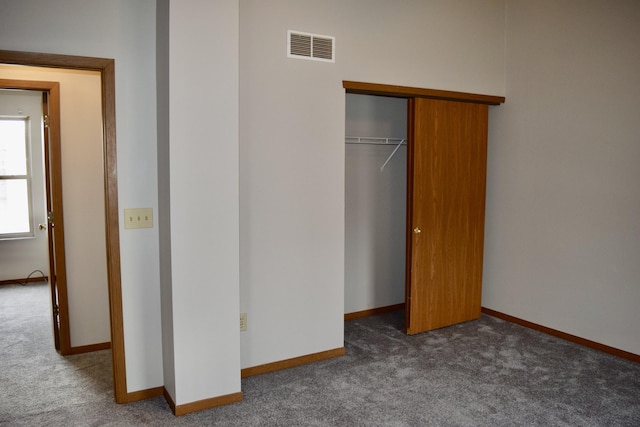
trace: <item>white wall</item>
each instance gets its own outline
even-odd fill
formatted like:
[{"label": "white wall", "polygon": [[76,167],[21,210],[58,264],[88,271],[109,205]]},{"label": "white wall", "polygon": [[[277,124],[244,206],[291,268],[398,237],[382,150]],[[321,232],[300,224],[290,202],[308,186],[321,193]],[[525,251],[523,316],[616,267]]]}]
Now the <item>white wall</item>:
[{"label": "white wall", "polygon": [[[240,139],[240,251],[242,309],[249,313],[249,331],[242,336],[241,367],[248,367],[342,346],[344,302],[344,169],[345,95],[340,82],[346,79],[503,95],[504,89],[504,4],[502,0],[449,2],[412,0],[403,3],[363,0],[317,2],[286,0],[267,2],[240,1],[240,28],[235,27],[238,3],[232,0],[221,2],[192,1],[185,4],[171,3],[170,46],[171,166],[171,220],[172,288],[173,319],[191,319],[173,323],[174,348],[204,348],[203,357],[187,368],[181,364],[191,362],[186,354],[175,354],[176,378],[208,363],[215,367],[191,386],[176,384],[179,404],[211,393],[232,391],[238,383],[227,373],[235,353],[237,306],[234,302],[234,237],[238,228],[232,217],[236,159],[234,137],[234,57],[240,44]],[[43,0],[3,3],[0,18],[0,48],[7,49],[107,57],[116,59],[116,106],[120,210],[129,207],[157,207],[155,1],[112,1],[58,0],[55,7]],[[159,272],[159,243],[157,229],[125,230],[121,229],[122,284],[128,392],[163,385]],[[337,63],[329,64],[287,59],[285,52],[287,28],[337,36]],[[205,137],[187,114],[191,112],[210,124]],[[205,94],[200,99],[184,92],[195,86]],[[231,62],[216,61],[212,54],[219,54]]]},{"label": "white wall", "polygon": [[[237,2],[193,1],[183,4],[171,3],[171,124],[171,197],[171,234],[173,319],[192,319],[174,326],[175,348],[204,348],[203,359],[196,360],[193,368],[223,362],[202,378],[222,386],[214,391],[200,382],[187,387],[177,403],[237,388],[237,379],[224,371],[234,364],[236,335],[230,318],[237,317],[234,282],[237,225],[233,219],[237,157],[235,135],[238,105],[234,102],[236,55],[240,45],[240,309],[249,313],[249,331],[241,336],[241,367],[248,367],[342,346],[344,287],[344,167],[345,97],[340,81],[352,80],[505,95],[505,1],[337,0],[322,2],[283,0],[264,2],[241,0],[237,32]],[[631,329],[637,324],[638,231],[637,142],[638,9],[637,2],[620,0],[614,9],[606,2],[508,2],[507,105],[492,109],[488,190],[484,304],[491,308],[640,354],[639,344]],[[120,207],[157,207],[155,36],[155,2],[59,0],[53,8],[48,0],[4,1],[0,18],[0,48],[115,58],[119,196]],[[157,229],[121,231],[122,281],[128,391],[163,385]],[[337,36],[336,64],[287,59],[285,52],[287,28]],[[212,122],[206,135],[186,117],[192,111]],[[188,356],[175,354],[176,378],[189,374]],[[183,92],[197,83],[201,98]],[[231,61],[225,64],[211,57],[215,53]],[[197,309],[192,317],[187,308],[192,302]]]},{"label": "white wall", "polygon": [[[170,292],[163,290],[163,317],[171,316],[170,320],[164,319],[164,351],[174,363],[173,367],[165,366],[165,373],[175,375],[167,381],[174,386],[173,400],[178,405],[240,392],[239,294],[238,131],[238,63],[239,12],[237,1],[170,0],[167,18],[166,3],[161,5],[163,21],[168,25],[168,60],[163,55],[159,70],[163,79],[167,77],[162,67],[168,65],[168,140],[162,148],[161,164],[169,168],[160,174],[169,173],[169,199],[163,201],[163,214],[170,210],[169,223],[170,242],[163,237],[163,256],[169,244],[171,264]],[[164,44],[167,36],[161,28]],[[161,93],[163,102],[167,101],[166,94]]]},{"label": "white wall", "polygon": [[[502,95],[504,90],[504,1],[413,1],[397,2],[361,0],[316,2],[281,0],[268,2],[240,1],[240,219],[241,311],[248,312],[248,332],[241,334],[242,367],[253,366],[343,346],[345,210],[345,96],[342,79]],[[286,33],[288,29],[336,36],[336,64],[286,58]]]},{"label": "white wall", "polygon": [[[130,207],[157,207],[156,119],[155,58],[155,0],[117,0],[113,1],[57,0],[54,8],[49,0],[26,0],[17,2],[2,2],[0,17],[0,49],[115,58],[115,63],[119,210]],[[124,327],[128,392],[163,385],[161,351],[158,238],[156,229],[124,230],[121,220],[120,239]]]},{"label": "white wall", "polygon": [[101,97],[100,76],[98,72],[4,65],[0,65],[0,77],[8,79],[54,81],[60,84],[61,156],[65,243],[65,252],[70,332],[71,347],[110,342],[110,333],[106,257],[104,188]]},{"label": "white wall", "polygon": [[[24,279],[33,273],[32,278],[38,278],[42,276],[38,270],[48,277],[49,273],[48,259],[47,232],[38,229],[38,224],[46,224],[46,214],[42,128],[42,91],[16,91],[0,90],[0,115],[17,116],[29,116],[30,142],[29,148],[31,159],[30,171],[31,175],[31,192],[33,237],[29,238],[0,241],[0,280],[9,280]],[[2,78],[2,66],[0,66],[0,78]]]},{"label": "white wall", "polygon": [[507,1],[506,104],[491,111],[490,126],[483,306],[640,355],[640,311],[637,306],[640,301],[640,122],[637,115],[640,110],[640,3],[636,1],[548,1]]},{"label": "white wall", "polygon": [[[344,313],[351,313],[405,302],[406,204],[406,146],[386,145],[345,144],[345,290]],[[407,99],[351,94],[346,94],[346,136],[393,138],[407,138]],[[394,150],[393,158],[380,170]]]}]

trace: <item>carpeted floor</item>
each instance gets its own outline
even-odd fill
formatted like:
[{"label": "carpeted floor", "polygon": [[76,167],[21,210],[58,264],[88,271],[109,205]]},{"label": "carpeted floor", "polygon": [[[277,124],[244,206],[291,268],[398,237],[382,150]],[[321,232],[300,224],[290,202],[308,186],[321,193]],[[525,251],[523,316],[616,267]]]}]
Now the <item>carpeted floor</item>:
[{"label": "carpeted floor", "polygon": [[49,320],[46,285],[0,286],[0,426],[134,426],[138,425],[171,426],[588,426],[640,426],[640,365],[570,343],[485,315],[478,320],[414,336],[402,334],[402,313],[393,313],[345,322],[346,356],[242,380],[243,402],[175,418],[162,397],[125,405],[112,403],[110,352],[106,351],[61,358],[53,349]]}]

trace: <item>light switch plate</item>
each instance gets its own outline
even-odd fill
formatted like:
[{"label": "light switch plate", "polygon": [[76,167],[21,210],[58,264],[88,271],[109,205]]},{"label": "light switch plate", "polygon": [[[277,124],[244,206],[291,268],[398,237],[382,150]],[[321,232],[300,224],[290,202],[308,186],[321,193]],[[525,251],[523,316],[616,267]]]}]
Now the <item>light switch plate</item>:
[{"label": "light switch plate", "polygon": [[130,208],[128,209],[124,209],[124,229],[153,228],[153,208]]},{"label": "light switch plate", "polygon": [[241,313],[240,316],[240,331],[243,332],[247,331],[247,313]]}]

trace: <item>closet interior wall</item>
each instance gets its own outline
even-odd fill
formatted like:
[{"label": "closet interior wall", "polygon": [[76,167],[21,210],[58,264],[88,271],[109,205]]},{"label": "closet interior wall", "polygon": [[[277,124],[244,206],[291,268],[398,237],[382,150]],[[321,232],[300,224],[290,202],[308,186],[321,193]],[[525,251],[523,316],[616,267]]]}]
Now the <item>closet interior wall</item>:
[{"label": "closet interior wall", "polygon": [[[346,94],[345,159],[345,313],[350,313],[404,303],[405,299],[406,181],[406,144],[401,146],[387,164],[381,168],[397,146],[397,139],[407,139],[407,99],[354,94]],[[361,139],[359,143],[348,137],[375,138],[392,138],[390,142]]]}]

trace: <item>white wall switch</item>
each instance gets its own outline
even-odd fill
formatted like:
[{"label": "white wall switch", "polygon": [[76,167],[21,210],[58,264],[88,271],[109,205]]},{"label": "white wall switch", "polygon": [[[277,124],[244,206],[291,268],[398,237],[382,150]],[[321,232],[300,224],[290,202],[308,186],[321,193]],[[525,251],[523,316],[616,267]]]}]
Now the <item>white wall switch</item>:
[{"label": "white wall switch", "polygon": [[129,209],[124,209],[124,229],[149,228],[153,227],[153,208],[131,208]]}]

